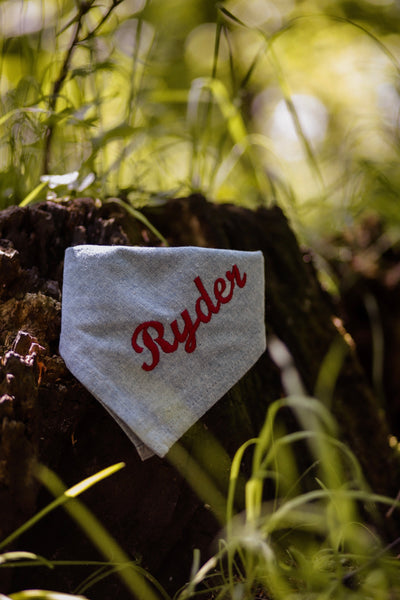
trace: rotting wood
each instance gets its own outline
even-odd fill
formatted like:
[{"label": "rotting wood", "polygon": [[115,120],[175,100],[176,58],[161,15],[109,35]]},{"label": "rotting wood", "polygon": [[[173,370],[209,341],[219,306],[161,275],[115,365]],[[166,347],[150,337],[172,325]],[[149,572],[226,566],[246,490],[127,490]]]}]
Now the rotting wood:
[{"label": "rotting wood", "polygon": [[[204,499],[199,499],[169,462],[155,457],[142,464],[129,440],[104,410],[69,373],[58,353],[60,323],[63,255],[66,247],[82,243],[160,245],[152,233],[115,203],[101,205],[88,198],[59,203],[44,203],[25,208],[12,207],[0,213],[0,346],[1,354],[0,381],[3,436],[0,447],[0,498],[3,515],[10,514],[3,536],[46,500],[32,476],[31,464],[37,459],[56,471],[68,486],[113,463],[123,460],[128,466],[110,481],[104,481],[98,491],[89,491],[83,498],[125,549],[173,591],[188,577],[193,548],[200,548],[204,555],[219,527]],[[236,206],[211,204],[199,195],[170,201],[159,207],[145,209],[145,216],[161,231],[171,245],[195,245],[242,250],[262,250],[266,260],[266,334],[277,336],[288,347],[307,392],[313,394],[322,360],[340,334],[334,324],[332,303],[320,286],[309,257],[303,255],[283,213],[278,207],[250,211]],[[268,405],[283,394],[279,371],[267,351],[247,375],[184,436],[185,447],[223,494],[226,490],[229,473],[229,459],[245,440],[259,433]],[[349,351],[336,385],[332,409],[341,426],[342,435],[358,457],[372,490],[395,497],[399,480],[399,463],[387,443],[388,427],[353,352]],[[51,558],[87,559],[96,556],[86,542],[75,544],[79,531],[64,517],[57,515],[41,525],[40,535],[28,535],[24,541],[33,551]],[[42,570],[37,576],[31,568],[25,585],[71,590],[74,582],[73,570],[47,574],[44,587]],[[102,597],[127,598],[115,579],[105,581]],[[42,348],[39,354],[18,344],[27,334]],[[13,498],[25,496],[22,507]],[[392,533],[399,528],[393,520]],[[25,582],[19,572],[20,586]]]}]

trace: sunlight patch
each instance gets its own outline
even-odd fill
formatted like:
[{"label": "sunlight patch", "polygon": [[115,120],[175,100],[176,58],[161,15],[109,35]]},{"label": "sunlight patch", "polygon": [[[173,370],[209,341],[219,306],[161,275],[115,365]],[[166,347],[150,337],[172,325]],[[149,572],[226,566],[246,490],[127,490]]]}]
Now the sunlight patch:
[{"label": "sunlight patch", "polygon": [[296,115],[297,113],[298,124],[296,124],[294,116],[285,100],[283,99],[279,101],[266,125],[266,133],[271,138],[277,154],[290,161],[301,160],[304,156],[304,143],[301,138],[303,135],[315,150],[325,140],[328,122],[328,113],[323,103],[315,96],[303,94],[294,94],[291,98]]}]

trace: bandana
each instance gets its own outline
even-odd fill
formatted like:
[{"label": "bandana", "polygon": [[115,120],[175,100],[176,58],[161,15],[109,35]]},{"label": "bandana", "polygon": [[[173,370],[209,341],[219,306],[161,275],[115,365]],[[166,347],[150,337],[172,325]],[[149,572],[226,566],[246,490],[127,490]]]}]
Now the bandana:
[{"label": "bandana", "polygon": [[69,370],[107,409],[133,442],[143,460],[155,453],[162,458],[172,445],[247,372],[265,350],[264,299],[264,263],[262,252],[247,252],[191,247],[157,248],[82,245],[68,248],[65,253],[60,352]]}]

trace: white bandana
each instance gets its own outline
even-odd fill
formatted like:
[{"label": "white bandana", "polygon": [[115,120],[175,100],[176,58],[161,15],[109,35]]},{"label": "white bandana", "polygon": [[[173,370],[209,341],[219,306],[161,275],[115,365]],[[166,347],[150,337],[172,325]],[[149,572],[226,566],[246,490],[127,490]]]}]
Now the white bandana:
[{"label": "white bandana", "polygon": [[157,248],[85,245],[68,248],[65,254],[60,352],[71,372],[108,410],[135,444],[142,460],[155,453],[162,457],[177,440],[247,372],[265,350],[264,299],[264,265],[262,252],[248,252],[191,247]]}]

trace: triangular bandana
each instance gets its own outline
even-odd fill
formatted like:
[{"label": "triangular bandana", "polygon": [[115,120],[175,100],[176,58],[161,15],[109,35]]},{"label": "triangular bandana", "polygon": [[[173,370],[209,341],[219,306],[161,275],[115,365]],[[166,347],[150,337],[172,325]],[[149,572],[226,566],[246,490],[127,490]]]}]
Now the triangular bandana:
[{"label": "triangular bandana", "polygon": [[177,440],[247,372],[265,350],[264,301],[264,266],[262,252],[247,252],[191,247],[155,248],[86,245],[68,248],[65,254],[60,352],[69,369],[112,415],[135,444],[142,460],[155,453],[162,457]]}]

